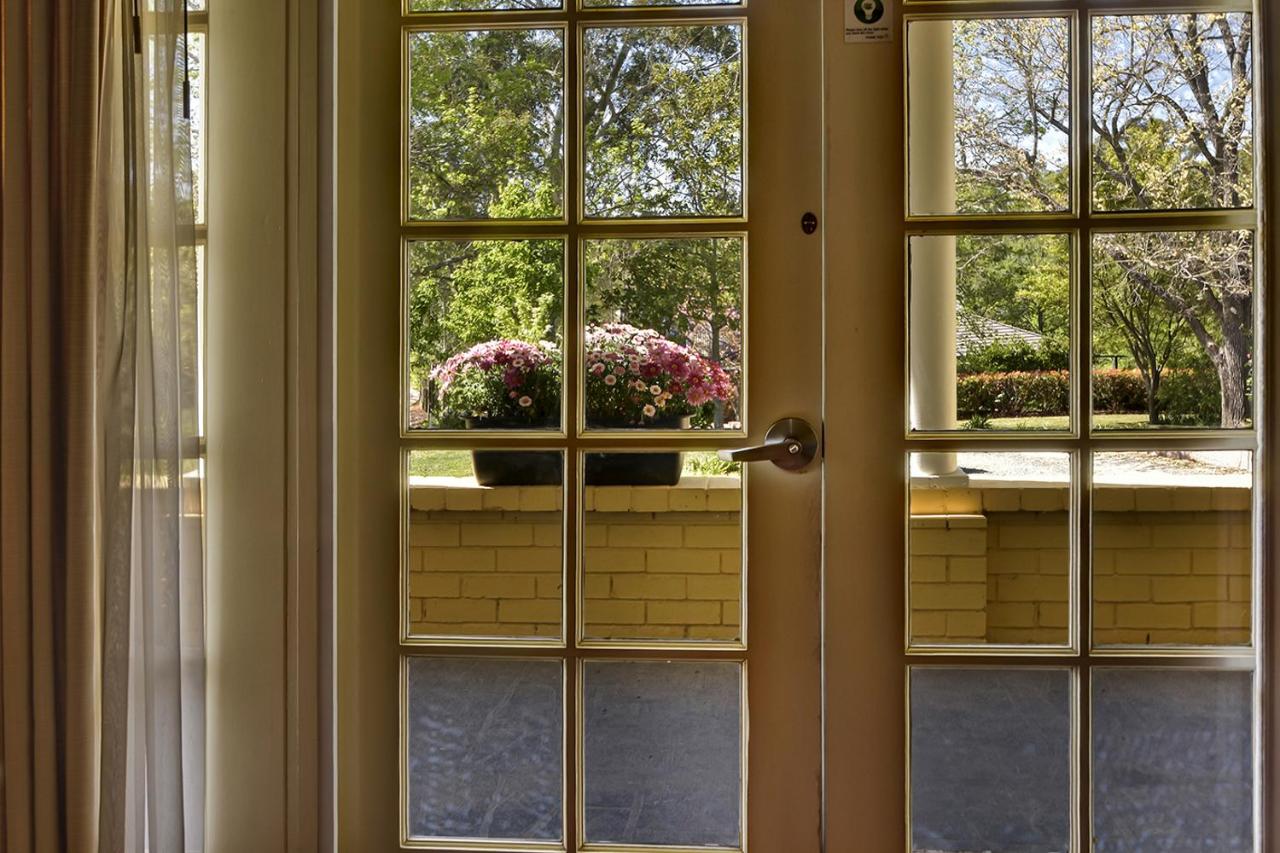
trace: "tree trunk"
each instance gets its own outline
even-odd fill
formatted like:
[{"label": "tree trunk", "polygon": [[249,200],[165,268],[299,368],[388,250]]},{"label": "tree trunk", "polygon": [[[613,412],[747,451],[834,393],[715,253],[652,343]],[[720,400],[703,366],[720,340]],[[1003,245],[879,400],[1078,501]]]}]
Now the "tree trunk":
[{"label": "tree trunk", "polygon": [[1213,354],[1213,360],[1218,376],[1221,400],[1221,427],[1225,429],[1239,428],[1245,424],[1249,416],[1247,393],[1249,336],[1248,326],[1251,313],[1248,296],[1236,294],[1225,294],[1222,298],[1222,343]]},{"label": "tree trunk", "polygon": [[1148,422],[1153,425],[1159,424],[1159,393],[1162,377],[1162,371],[1153,369],[1142,371],[1147,390],[1147,400]]}]

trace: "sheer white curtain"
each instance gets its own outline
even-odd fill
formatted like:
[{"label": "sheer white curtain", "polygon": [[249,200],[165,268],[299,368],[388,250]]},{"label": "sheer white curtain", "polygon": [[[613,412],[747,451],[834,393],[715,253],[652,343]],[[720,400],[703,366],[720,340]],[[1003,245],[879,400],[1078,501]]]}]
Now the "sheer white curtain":
[{"label": "sheer white curtain", "polygon": [[98,221],[103,231],[98,256],[100,265],[98,442],[101,454],[102,642],[100,852],[105,853],[172,853],[203,850],[203,586],[197,400],[197,285],[190,139],[183,101],[183,0],[110,0],[107,20],[98,159]]}]

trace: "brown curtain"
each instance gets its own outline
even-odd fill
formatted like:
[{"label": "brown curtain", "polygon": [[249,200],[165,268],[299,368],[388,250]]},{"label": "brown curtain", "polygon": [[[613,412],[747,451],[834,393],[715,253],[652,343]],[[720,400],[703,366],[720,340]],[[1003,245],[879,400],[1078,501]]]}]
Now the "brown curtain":
[{"label": "brown curtain", "polygon": [[95,302],[93,282],[93,181],[98,133],[102,16],[98,0],[0,0],[0,272],[0,742],[0,852],[91,851],[97,847],[96,637],[94,507],[96,483],[94,446]]}]

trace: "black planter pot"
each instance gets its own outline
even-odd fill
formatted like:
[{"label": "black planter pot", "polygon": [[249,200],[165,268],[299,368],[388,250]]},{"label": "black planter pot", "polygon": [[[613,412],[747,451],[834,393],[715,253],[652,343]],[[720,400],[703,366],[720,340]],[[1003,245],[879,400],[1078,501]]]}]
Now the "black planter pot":
[{"label": "black planter pot", "polygon": [[[585,461],[585,481],[587,485],[600,486],[620,485],[639,486],[674,486],[679,482],[683,466],[683,453],[677,452],[621,452],[587,453]],[[596,422],[595,426],[608,429],[691,429],[691,420],[689,416],[675,416],[656,420],[649,426],[637,428],[630,424],[622,423]]]},{"label": "black planter pot", "polygon": [[[683,452],[621,452],[587,453],[585,461],[585,484],[591,486],[673,486],[679,483],[683,465]],[[484,486],[512,486],[561,485],[563,481],[563,456],[557,451],[472,450],[473,471],[478,484]],[[467,429],[519,428],[528,426],[478,419],[467,419]],[[690,418],[686,416],[654,422],[653,428],[690,429]],[[599,424],[607,428],[630,429],[631,425],[621,424],[616,425]]]},{"label": "black planter pot", "polygon": [[562,484],[562,454],[556,451],[508,451],[472,450],[473,469],[477,483],[483,486],[525,486],[548,485],[558,486]]},{"label": "black planter pot", "polygon": [[[563,481],[562,453],[555,451],[472,450],[473,473],[478,484],[484,486],[512,486],[561,485]],[[467,429],[503,429],[556,428],[559,419],[550,419],[543,423],[518,423],[493,419],[469,418],[464,422]]]}]

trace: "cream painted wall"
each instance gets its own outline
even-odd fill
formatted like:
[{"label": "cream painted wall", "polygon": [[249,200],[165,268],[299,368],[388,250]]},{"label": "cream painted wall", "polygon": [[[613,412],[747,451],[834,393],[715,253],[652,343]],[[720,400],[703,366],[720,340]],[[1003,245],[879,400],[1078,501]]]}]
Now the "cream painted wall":
[{"label": "cream painted wall", "polygon": [[284,851],[285,667],[283,619],[285,607],[285,537],[282,523],[285,504],[285,251],[286,207],[284,110],[286,105],[281,46],[286,43],[286,4],[256,0],[220,0],[210,25],[210,104],[215,118],[210,127],[208,165],[211,176],[236,175],[236,180],[215,180],[208,201],[210,286],[208,300],[209,363],[207,368],[208,422],[208,738],[206,843],[208,851]]},{"label": "cream painted wall", "polygon": [[322,101],[327,0],[213,0],[209,21],[208,271],[207,316],[207,687],[206,850],[210,853],[317,851],[326,837],[327,740],[321,711],[329,700],[321,673],[327,656],[324,490],[330,465],[321,456],[324,394],[322,273],[326,269],[324,224],[329,182],[323,177],[326,115]]}]

